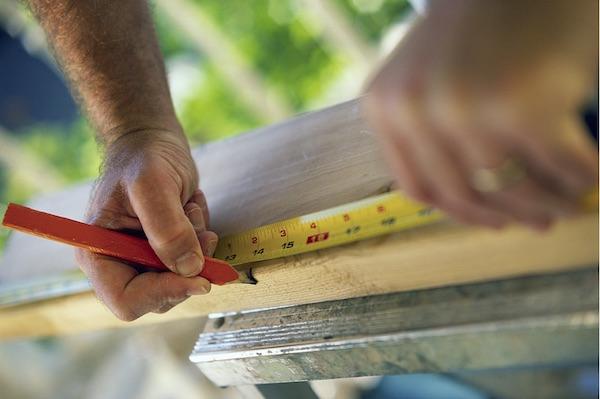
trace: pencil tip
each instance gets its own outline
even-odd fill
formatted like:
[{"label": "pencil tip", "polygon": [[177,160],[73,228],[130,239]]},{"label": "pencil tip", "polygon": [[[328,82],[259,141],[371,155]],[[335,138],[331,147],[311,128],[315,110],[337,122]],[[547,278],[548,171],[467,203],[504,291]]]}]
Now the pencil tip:
[{"label": "pencil tip", "polygon": [[250,268],[239,272],[239,277],[238,281],[241,283],[247,284],[256,285],[258,282],[253,275],[252,270],[252,268]]}]

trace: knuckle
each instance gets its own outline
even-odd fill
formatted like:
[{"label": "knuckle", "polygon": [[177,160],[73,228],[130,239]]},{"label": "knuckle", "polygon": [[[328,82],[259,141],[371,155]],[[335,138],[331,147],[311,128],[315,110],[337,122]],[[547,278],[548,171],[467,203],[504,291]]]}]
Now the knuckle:
[{"label": "knuckle", "polygon": [[165,298],[163,301],[162,300],[153,312],[156,313],[164,313],[170,310],[184,301],[189,297],[183,293],[180,295],[173,296]]},{"label": "knuckle", "polygon": [[87,249],[79,248],[75,248],[74,255],[75,261],[77,265],[86,275],[89,278],[94,275],[100,270],[102,270],[101,265],[98,265],[101,255],[94,253]]},{"label": "knuckle", "polygon": [[161,235],[157,238],[154,238],[152,243],[154,247],[160,251],[168,249],[174,247],[178,247],[180,243],[184,242],[191,237],[195,237],[195,233],[191,227],[182,222],[177,222],[169,227],[163,230]]},{"label": "knuckle", "polygon": [[167,304],[153,311],[153,313],[159,314],[163,314],[167,312],[172,309],[175,305],[173,305]]},{"label": "knuckle", "polygon": [[192,198],[193,202],[194,202],[202,208],[207,208],[207,202],[206,197],[203,191],[199,189],[197,189],[194,194]]},{"label": "knuckle", "polygon": [[133,321],[137,319],[142,315],[134,311],[131,307],[120,304],[111,308],[111,310],[116,317],[122,321],[129,322]]},{"label": "knuckle", "polygon": [[184,207],[184,212],[194,227],[205,227],[204,215],[203,208],[195,202],[188,202]]},{"label": "knuckle", "polygon": [[403,93],[387,103],[386,111],[394,120],[398,128],[402,130],[406,130],[408,134],[414,134],[422,131],[422,117],[423,111],[416,96],[410,93]]},{"label": "knuckle", "polygon": [[129,175],[126,185],[128,195],[133,198],[138,197],[143,198],[148,191],[149,187],[153,187],[152,179],[147,176],[152,174],[149,170],[135,172],[134,176]]},{"label": "knuckle", "polygon": [[409,111],[413,109],[417,104],[421,104],[423,99],[426,94],[421,86],[414,81],[405,79],[405,80],[400,81],[394,93],[389,95],[393,97],[396,104],[401,110],[406,109]]},{"label": "knuckle", "polygon": [[119,213],[107,210],[103,210],[94,214],[89,215],[87,219],[89,224],[115,230],[121,229],[122,225],[121,221],[122,217]]},{"label": "knuckle", "polygon": [[118,296],[112,295],[99,295],[100,299],[106,304],[114,315],[121,321],[130,322],[136,320],[144,314],[135,310],[133,306],[123,297],[123,295]]},{"label": "knuckle", "polygon": [[379,82],[377,85],[373,86],[370,94],[367,98],[367,106],[372,110],[378,113],[382,112],[395,114],[399,113],[405,116],[410,116],[421,103],[424,96],[424,92],[421,86],[414,81],[409,79],[403,79],[391,84],[386,81]]},{"label": "knuckle", "polygon": [[124,183],[125,190],[130,197],[136,197],[143,198],[149,194],[147,193],[155,191],[159,188],[164,188],[173,181],[177,181],[181,178],[173,172],[173,168],[169,168],[168,164],[151,161],[147,161],[144,165],[127,172],[127,174],[124,178]]},{"label": "knuckle", "polygon": [[163,314],[169,311],[173,307],[164,307],[166,308],[161,308],[153,311],[152,313],[159,314]]},{"label": "knuckle", "polygon": [[460,104],[447,104],[443,106],[439,106],[433,110],[431,119],[433,124],[438,130],[449,138],[457,138],[455,139],[469,138],[473,137],[478,131],[477,129],[471,129],[472,122],[469,117]]}]

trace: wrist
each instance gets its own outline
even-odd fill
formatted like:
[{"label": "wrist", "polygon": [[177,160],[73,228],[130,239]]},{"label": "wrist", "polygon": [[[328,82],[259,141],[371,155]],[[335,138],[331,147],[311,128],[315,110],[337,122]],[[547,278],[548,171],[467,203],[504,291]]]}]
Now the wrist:
[{"label": "wrist", "polygon": [[118,123],[114,123],[109,127],[98,133],[100,140],[106,148],[111,147],[115,142],[128,135],[150,135],[158,133],[169,136],[176,139],[189,148],[188,141],[178,120],[174,117],[170,118],[139,118],[139,120],[129,120]]},{"label": "wrist", "polygon": [[135,175],[148,164],[149,160],[163,159],[168,160],[167,164],[175,168],[179,176],[188,176],[184,180],[197,183],[198,177],[196,168],[187,139],[181,134],[166,130],[149,129],[132,131],[119,137],[105,147],[103,165],[101,174],[106,176],[115,174],[122,177]]},{"label": "wrist", "polygon": [[172,156],[183,158],[191,158],[191,151],[188,140],[180,128],[176,129],[159,128],[143,126],[137,126],[137,127],[115,133],[114,140],[107,142],[104,148],[105,159],[105,163],[109,160],[121,165],[126,164],[135,159],[136,154],[143,154],[149,151],[160,152],[167,152]]}]

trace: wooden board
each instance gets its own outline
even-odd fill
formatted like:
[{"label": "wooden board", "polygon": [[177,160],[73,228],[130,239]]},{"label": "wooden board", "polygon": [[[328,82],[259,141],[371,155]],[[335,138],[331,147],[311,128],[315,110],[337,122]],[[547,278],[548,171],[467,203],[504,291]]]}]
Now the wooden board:
[{"label": "wooden board", "polygon": [[[287,305],[422,288],[587,267],[598,263],[598,214],[593,214],[559,224],[546,234],[538,234],[516,226],[499,232],[444,223],[333,249],[257,264],[254,269],[259,285],[214,287],[210,295],[192,298],[164,315],[148,315],[133,323],[121,323],[89,293],[0,311],[0,338],[63,334],[113,327],[130,326],[199,316],[207,313]],[[360,117],[359,102],[353,101],[225,141],[211,144],[193,151],[202,175],[201,185],[206,190],[214,227],[221,233],[230,233],[367,197],[385,190],[391,181],[381,160],[373,136]],[[5,260],[0,270],[0,282],[16,280],[24,269],[44,271],[73,268],[71,249],[17,234],[9,243]],[[83,212],[89,187],[83,186],[34,201],[31,206],[72,217],[80,217]]]},{"label": "wooden board", "polygon": [[[320,111],[303,115],[289,121],[257,130],[240,136],[199,147],[193,151],[201,176],[201,185],[206,194],[211,214],[211,226],[219,233],[225,235],[290,217],[294,217],[371,196],[387,190],[391,181],[372,134],[362,119],[358,99]],[[74,269],[72,248],[21,234],[15,234],[10,239],[0,267],[0,283],[19,280],[31,272],[43,274]],[[78,220],[82,220],[91,187],[90,182],[35,199],[28,204],[33,208]]]}]

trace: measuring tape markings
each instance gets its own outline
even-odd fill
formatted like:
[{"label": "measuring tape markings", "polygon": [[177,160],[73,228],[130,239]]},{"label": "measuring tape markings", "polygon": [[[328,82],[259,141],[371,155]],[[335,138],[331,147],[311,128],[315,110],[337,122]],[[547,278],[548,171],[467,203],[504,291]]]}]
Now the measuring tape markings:
[{"label": "measuring tape markings", "polygon": [[221,239],[216,251],[215,257],[226,261],[233,265],[278,258],[336,246],[433,222],[442,218],[442,214],[428,206],[411,201],[403,197],[397,192],[392,192],[322,211],[274,223],[227,237]]},{"label": "measuring tape markings", "polygon": [[[278,222],[250,230],[221,239],[214,257],[225,260],[233,265],[248,263],[294,255],[331,247],[428,224],[444,218],[443,214],[429,206],[409,200],[398,191],[388,193],[306,215]],[[589,211],[598,211],[598,188],[596,187],[582,198],[582,209]]]}]

